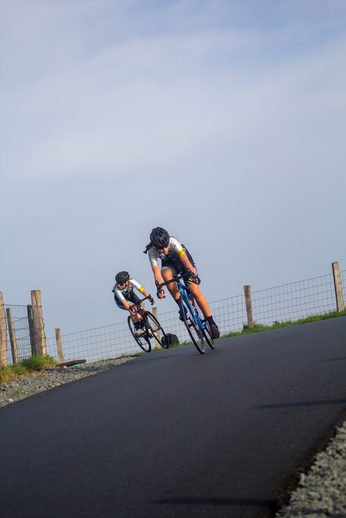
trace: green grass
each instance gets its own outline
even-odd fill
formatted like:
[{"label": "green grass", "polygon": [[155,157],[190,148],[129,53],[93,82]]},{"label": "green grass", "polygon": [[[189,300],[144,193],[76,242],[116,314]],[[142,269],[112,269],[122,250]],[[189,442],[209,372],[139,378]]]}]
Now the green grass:
[{"label": "green grass", "polygon": [[[44,356],[35,355],[22,361],[18,364],[9,366],[0,366],[0,383],[10,382],[14,379],[22,377],[36,371],[52,368],[56,365],[54,358],[48,355]],[[222,335],[219,339],[244,335],[281,328],[296,325],[304,324],[317,321],[346,316],[346,310],[340,312],[335,311],[324,314],[316,315],[294,321],[279,322],[279,321],[274,322],[272,326],[266,326],[255,322],[253,328],[249,329],[247,325],[244,324],[242,332],[230,332]],[[183,343],[171,345],[170,348],[179,347],[191,344],[193,342],[183,342]],[[139,352],[128,354],[122,354],[121,357],[136,356],[147,353]],[[163,349],[153,348],[152,351],[158,351]],[[98,360],[102,362],[107,360]]]},{"label": "green grass", "polygon": [[0,383],[9,382],[13,380],[27,375],[33,372],[51,368],[56,365],[54,358],[48,355],[46,356],[34,355],[31,357],[23,360],[19,363],[14,365],[6,366],[0,366]]},{"label": "green grass", "polygon": [[249,334],[281,328],[286,327],[303,324],[324,320],[339,317],[346,316],[346,310],[340,312],[335,311],[324,314],[316,315],[308,317],[294,321],[285,321],[283,322],[275,321],[272,326],[268,326],[260,324],[255,322],[253,327],[251,329],[246,325],[243,326],[243,330],[239,332],[232,332],[224,334],[219,338],[225,338]]},{"label": "green grass", "polygon": [[[250,334],[265,331],[286,327],[297,325],[304,324],[317,321],[346,316],[346,309],[341,312],[333,311],[325,314],[321,314],[308,317],[294,321],[287,321],[283,322],[275,321],[272,326],[268,326],[260,324],[255,322],[253,328],[249,329],[247,325],[243,324],[243,330],[238,332],[230,332],[222,335],[218,339],[232,337]],[[168,348],[181,347],[192,344],[192,342],[185,341],[185,342],[179,344],[169,345],[171,346]],[[160,349],[152,349],[155,351],[162,350]]]}]

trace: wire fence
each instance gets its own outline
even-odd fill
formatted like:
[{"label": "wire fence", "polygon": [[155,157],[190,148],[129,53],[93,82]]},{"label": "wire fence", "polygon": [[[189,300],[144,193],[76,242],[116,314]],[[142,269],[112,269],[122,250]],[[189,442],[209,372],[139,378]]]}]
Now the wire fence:
[{"label": "wire fence", "polygon": [[[4,304],[4,315],[0,319],[2,326],[5,324],[7,335],[7,363],[17,363],[33,355],[43,353],[42,349],[41,338],[44,333],[44,324],[43,319],[38,313],[37,309],[29,305],[10,305]],[[42,314],[42,309],[40,306],[39,313]],[[7,321],[2,323],[1,319]]]},{"label": "wire fence", "polygon": [[[333,274],[330,274],[259,291],[252,292],[252,301],[253,317],[255,322],[264,325],[271,325],[276,322],[294,321],[303,318],[336,310],[336,301]],[[125,317],[124,322],[78,332],[62,335],[62,345],[65,362],[84,359],[88,362],[117,357],[127,354],[134,354],[141,351],[131,334]],[[222,336],[231,332],[242,331],[243,327],[247,325],[247,316],[244,295],[239,295],[209,303],[212,313]],[[12,312],[12,317],[18,348],[19,361],[30,356],[34,352],[32,326],[30,322],[28,306],[11,306]],[[180,343],[189,342],[189,336],[184,324],[179,320],[178,310],[160,314],[158,318],[166,334],[170,333],[176,335]],[[57,350],[55,337],[46,339],[47,353],[57,359]],[[340,272],[344,296],[346,300],[346,270]],[[9,363],[13,362],[12,350],[9,345],[7,358]],[[8,335],[8,344],[12,343]]]},{"label": "wire fence", "polygon": [[[254,320],[264,325],[272,325],[275,321],[285,322],[299,319],[336,310],[336,302],[333,275],[332,274],[258,291],[252,293],[252,301]],[[62,340],[65,360],[75,359],[82,354],[83,359],[90,361],[141,352],[131,335],[126,321],[122,323],[63,336]],[[239,295],[209,303],[211,310],[222,335],[232,332],[242,331],[247,322],[247,316],[244,295]],[[190,341],[186,328],[179,319],[178,310],[160,314],[158,318],[166,334],[170,333],[176,335],[181,343]],[[52,356],[56,355],[54,338],[47,341],[47,348]],[[346,270],[341,273],[343,287],[346,286]]]}]

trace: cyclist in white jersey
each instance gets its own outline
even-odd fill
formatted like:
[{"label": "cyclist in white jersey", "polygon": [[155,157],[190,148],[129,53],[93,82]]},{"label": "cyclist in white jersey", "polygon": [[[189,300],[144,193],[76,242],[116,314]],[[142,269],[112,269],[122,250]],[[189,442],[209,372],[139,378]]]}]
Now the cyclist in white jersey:
[{"label": "cyclist in white jersey", "polygon": [[[145,331],[141,328],[141,322],[138,317],[136,305],[140,300],[133,290],[135,288],[146,297],[149,297],[150,302],[154,304],[155,300],[136,280],[130,278],[129,272],[121,271],[115,277],[116,282],[112,290],[114,294],[114,299],[118,307],[121,309],[129,311],[131,319],[135,327],[137,336],[141,336]],[[145,310],[144,304],[142,304],[143,309]]]},{"label": "cyclist in white jersey", "polygon": [[[164,281],[171,280],[175,274],[191,272],[190,276],[183,281],[189,288],[205,317],[209,322],[213,338],[218,338],[220,335],[219,329],[213,319],[207,299],[202,293],[199,286],[200,282],[195,262],[185,246],[180,243],[177,239],[169,235],[167,231],[160,227],[153,229],[150,235],[150,242],[146,247],[144,253],[148,254],[155,280],[159,285]],[[167,287],[175,301],[179,304],[180,293],[175,283],[169,283]],[[161,300],[164,296],[164,290],[162,289],[157,294]],[[157,259],[161,259],[161,270],[160,268]]]}]

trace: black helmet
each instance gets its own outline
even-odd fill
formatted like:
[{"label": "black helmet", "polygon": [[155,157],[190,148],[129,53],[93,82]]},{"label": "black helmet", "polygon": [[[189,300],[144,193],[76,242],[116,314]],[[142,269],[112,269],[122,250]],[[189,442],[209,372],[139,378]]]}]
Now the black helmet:
[{"label": "black helmet", "polygon": [[115,279],[118,285],[119,284],[123,284],[127,282],[130,278],[130,277],[129,273],[125,271],[121,271],[116,275]]},{"label": "black helmet", "polygon": [[160,227],[155,227],[152,231],[150,235],[150,240],[153,245],[158,249],[162,249],[167,247],[169,243],[169,237],[170,239],[168,232],[164,229]]}]

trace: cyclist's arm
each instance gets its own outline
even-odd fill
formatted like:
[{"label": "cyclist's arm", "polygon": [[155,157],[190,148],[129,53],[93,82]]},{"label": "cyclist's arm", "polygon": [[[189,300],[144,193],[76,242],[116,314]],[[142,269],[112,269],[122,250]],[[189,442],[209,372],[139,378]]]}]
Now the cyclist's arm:
[{"label": "cyclist's arm", "polygon": [[[162,279],[160,267],[157,265],[152,266],[152,268],[153,271],[156,284],[156,285],[159,284],[163,283],[163,279]],[[157,291],[157,295],[159,298],[160,299],[164,298],[164,291],[162,287],[158,293]]]},{"label": "cyclist's arm", "polygon": [[[133,279],[132,278],[132,283],[135,288],[145,297],[150,297],[150,295],[138,282]],[[152,303],[156,302],[155,301],[154,297],[153,299],[152,297]]]},{"label": "cyclist's arm", "polygon": [[130,311],[130,306],[134,305],[133,304],[132,302],[128,302],[125,298],[121,300],[122,303],[125,309]]},{"label": "cyclist's arm", "polygon": [[163,281],[161,274],[161,271],[159,266],[158,265],[154,265],[153,267],[152,265],[152,270],[154,275],[155,281],[159,284],[161,284]]},{"label": "cyclist's arm", "polygon": [[186,253],[185,252],[180,255],[180,258],[182,262],[186,268],[190,269],[191,272],[195,273],[195,269],[193,265],[191,263]]},{"label": "cyclist's arm", "polygon": [[127,300],[125,298],[122,292],[114,286],[113,291],[115,298],[116,301],[120,301],[123,304],[124,308],[128,310],[130,306],[132,303],[129,304]]},{"label": "cyclist's arm", "polygon": [[155,299],[156,298],[152,297],[143,287],[142,292],[144,296],[149,298],[149,300],[151,303],[152,305],[155,301]]}]

